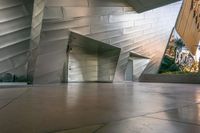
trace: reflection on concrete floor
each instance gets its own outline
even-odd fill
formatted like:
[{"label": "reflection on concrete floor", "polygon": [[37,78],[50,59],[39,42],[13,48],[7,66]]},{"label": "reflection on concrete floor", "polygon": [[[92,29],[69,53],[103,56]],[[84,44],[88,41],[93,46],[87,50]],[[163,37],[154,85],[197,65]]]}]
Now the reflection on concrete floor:
[{"label": "reflection on concrete floor", "polygon": [[200,89],[199,85],[187,84],[165,84],[143,83],[117,83],[113,84],[109,83],[89,83],[77,84],[50,85],[0,89],[0,103],[3,103],[0,110],[0,133],[11,133],[15,132],[24,133],[44,133],[48,132],[69,133],[162,133],[199,133],[200,131],[199,127],[200,113],[198,104],[200,101]]}]

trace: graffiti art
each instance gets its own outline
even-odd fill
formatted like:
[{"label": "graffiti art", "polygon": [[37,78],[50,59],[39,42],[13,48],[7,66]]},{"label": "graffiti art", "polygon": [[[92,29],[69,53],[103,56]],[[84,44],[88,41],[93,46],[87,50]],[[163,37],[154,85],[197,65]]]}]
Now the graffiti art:
[{"label": "graffiti art", "polygon": [[187,47],[184,42],[174,28],[165,52],[160,68],[159,73],[170,73],[175,74],[194,73],[199,73],[200,71],[200,43],[198,46],[196,50],[196,54],[194,56],[191,52]]}]

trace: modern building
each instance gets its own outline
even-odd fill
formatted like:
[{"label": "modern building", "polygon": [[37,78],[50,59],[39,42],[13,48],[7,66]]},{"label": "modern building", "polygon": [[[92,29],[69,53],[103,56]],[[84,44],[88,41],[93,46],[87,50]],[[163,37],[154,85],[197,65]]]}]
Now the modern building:
[{"label": "modern building", "polygon": [[200,89],[199,82],[200,84],[200,0],[0,0],[0,133],[44,133],[48,132],[57,133],[175,133],[200,133],[200,97],[199,93]]}]

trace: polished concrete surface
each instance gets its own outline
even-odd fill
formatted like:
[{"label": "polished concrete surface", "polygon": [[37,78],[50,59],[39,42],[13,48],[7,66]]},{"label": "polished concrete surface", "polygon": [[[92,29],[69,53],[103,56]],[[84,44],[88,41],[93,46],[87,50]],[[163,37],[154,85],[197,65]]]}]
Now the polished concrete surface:
[{"label": "polished concrete surface", "polygon": [[200,133],[200,85],[196,84],[172,84],[150,83],[117,83],[113,84],[109,83],[88,83],[78,84],[74,83],[72,84],[50,85],[15,87],[0,87],[0,133]]}]

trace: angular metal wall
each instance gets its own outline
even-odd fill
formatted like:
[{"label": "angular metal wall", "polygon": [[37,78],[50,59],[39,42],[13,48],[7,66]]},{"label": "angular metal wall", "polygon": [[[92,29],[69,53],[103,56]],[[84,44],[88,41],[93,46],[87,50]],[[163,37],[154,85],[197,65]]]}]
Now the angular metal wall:
[{"label": "angular metal wall", "polygon": [[117,47],[107,44],[103,44],[105,45],[99,45],[98,50],[98,81],[103,82],[113,82],[116,71],[116,69],[121,51],[121,49]]},{"label": "angular metal wall", "polygon": [[[69,31],[72,30],[81,34],[114,46],[120,47],[122,50],[119,59],[115,76],[115,81],[123,81],[126,68],[129,56],[129,52],[132,51],[148,57],[152,60],[148,66],[144,73],[149,74],[154,74],[157,72],[161,59],[163,53],[171,30],[174,25],[181,4],[180,2],[152,10],[139,14],[124,0],[47,0],[43,18],[44,0],[34,0],[34,7],[32,0],[0,0],[0,64],[0,73],[11,72],[17,75],[26,75],[28,70],[29,81],[36,83],[59,83],[62,81],[63,69],[65,67],[66,57],[66,52],[69,36]],[[30,52],[27,56],[28,50]]]},{"label": "angular metal wall", "polygon": [[[31,4],[32,6],[31,0],[27,4],[25,1],[19,0],[0,0],[0,74],[0,80],[4,81],[4,79],[1,79],[5,77],[3,76],[9,74],[18,78],[23,78],[24,81],[26,79],[27,61],[27,54],[29,49],[29,45],[31,24],[31,14],[32,16],[31,8]],[[11,81],[13,80],[11,79],[7,79],[5,80]]]},{"label": "angular metal wall", "polygon": [[66,70],[68,74],[67,77],[67,81],[70,82],[93,82],[98,81],[98,45],[92,40],[79,35],[74,33],[71,33],[70,38],[68,50],[68,69]]},{"label": "angular metal wall", "polygon": [[166,46],[171,31],[174,26],[181,4],[180,2],[152,10],[139,14],[134,11],[125,1],[117,0],[80,0],[76,1],[72,0],[60,0],[55,2],[54,0],[47,0],[42,28],[40,47],[36,66],[35,79],[35,83],[60,83],[63,72],[64,62],[66,62],[66,50],[69,37],[69,30],[71,30],[94,39],[119,47],[122,49],[115,76],[115,81],[124,81],[124,75],[128,60],[130,50],[148,57],[152,60],[145,71],[145,73],[149,73],[153,74],[157,73],[160,62]]},{"label": "angular metal wall", "polygon": [[141,76],[143,72],[146,68],[150,61],[150,58],[149,58],[139,55],[138,54],[131,51],[130,54],[130,60],[132,60],[133,66],[133,71],[132,76],[133,74],[133,79],[134,81],[138,81]]},{"label": "angular metal wall", "polygon": [[98,41],[92,39],[76,33],[71,32],[69,44],[67,52],[68,59],[67,64],[68,66],[66,71],[67,75],[66,74],[67,78],[66,81],[69,82],[113,82],[114,77],[118,60],[120,53],[120,48],[115,47],[105,43]]},{"label": "angular metal wall", "polygon": [[45,0],[34,0],[33,8],[32,19],[31,31],[30,40],[30,45],[29,50],[30,52],[28,60],[28,66],[27,71],[28,83],[31,84],[33,83],[35,72],[37,67],[36,66],[37,59],[39,51],[39,48],[42,27],[43,17],[45,4]]}]

